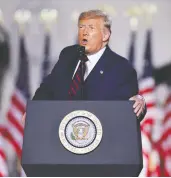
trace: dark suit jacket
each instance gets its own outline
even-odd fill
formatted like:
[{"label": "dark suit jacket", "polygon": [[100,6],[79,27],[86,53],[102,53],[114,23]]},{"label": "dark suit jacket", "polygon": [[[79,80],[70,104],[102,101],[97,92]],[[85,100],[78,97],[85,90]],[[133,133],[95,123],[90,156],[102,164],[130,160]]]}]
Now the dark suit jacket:
[{"label": "dark suit jacket", "polygon": [[[126,59],[122,57],[115,53],[107,46],[107,47],[102,56],[97,63],[85,81],[84,88],[84,99],[87,100],[127,100],[131,97],[138,94],[138,86],[137,75],[135,70],[129,63]],[[60,54],[59,59],[52,71],[47,77],[37,90],[33,99],[36,100],[68,100],[69,98],[68,93],[70,85],[72,81],[72,77],[79,59],[77,49],[78,45],[73,45],[75,46],[70,46],[63,49]],[[144,116],[144,114],[140,119],[141,121]]]}]

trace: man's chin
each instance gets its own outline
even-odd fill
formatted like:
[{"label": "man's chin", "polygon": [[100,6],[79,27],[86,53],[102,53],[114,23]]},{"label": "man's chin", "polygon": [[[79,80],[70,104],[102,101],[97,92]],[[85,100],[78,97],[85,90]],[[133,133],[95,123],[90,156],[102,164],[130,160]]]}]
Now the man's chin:
[{"label": "man's chin", "polygon": [[85,47],[85,53],[88,54],[89,52]]},{"label": "man's chin", "polygon": [[90,53],[89,49],[86,45],[85,47],[85,53],[88,54]]}]

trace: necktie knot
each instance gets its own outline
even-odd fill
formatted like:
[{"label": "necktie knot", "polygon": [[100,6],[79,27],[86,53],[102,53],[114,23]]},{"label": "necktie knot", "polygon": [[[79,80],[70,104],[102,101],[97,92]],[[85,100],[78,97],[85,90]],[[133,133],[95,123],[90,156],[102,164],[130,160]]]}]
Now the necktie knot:
[{"label": "necktie knot", "polygon": [[85,55],[83,55],[80,60],[85,63],[88,61],[88,57]]}]

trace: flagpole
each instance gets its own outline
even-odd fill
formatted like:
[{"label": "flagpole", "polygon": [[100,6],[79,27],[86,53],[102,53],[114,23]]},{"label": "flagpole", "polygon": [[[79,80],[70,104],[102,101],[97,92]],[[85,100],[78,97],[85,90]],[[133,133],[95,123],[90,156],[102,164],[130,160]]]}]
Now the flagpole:
[{"label": "flagpole", "polygon": [[145,22],[147,28],[151,28],[152,26],[152,24],[154,17],[158,10],[157,6],[154,4],[146,3],[142,5],[143,14]]},{"label": "flagpole", "polygon": [[137,5],[134,5],[130,7],[124,12],[124,16],[128,18],[129,18],[129,20],[130,26],[132,31],[137,31],[138,29],[139,22],[139,18],[142,14],[142,9],[141,7]]},{"label": "flagpole", "polygon": [[51,50],[50,45],[51,47],[50,39],[51,41],[50,36],[51,30],[53,25],[57,22],[58,12],[56,9],[43,9],[40,11],[39,18],[42,23],[44,27],[45,34],[44,35],[44,54],[43,59],[44,57],[42,64],[42,70],[41,70],[42,72],[41,83],[47,75],[48,75],[50,66],[50,48]]},{"label": "flagpole", "polygon": [[41,21],[44,26],[46,32],[50,33],[50,29],[51,30],[53,25],[57,22],[58,17],[58,13],[57,9],[42,9],[40,12],[39,17],[40,23]]},{"label": "flagpole", "polygon": [[[111,5],[112,4],[108,4],[104,3],[106,4],[100,4],[98,5],[98,9],[101,10],[108,15],[110,20],[112,21],[112,19],[116,18],[118,14],[118,12],[115,6]],[[109,44],[107,45],[112,46],[111,43],[112,45],[112,38],[110,38],[109,43]]]},{"label": "flagpole", "polygon": [[140,7],[136,5],[130,7],[125,11],[124,16],[125,16],[129,18],[130,30],[131,35],[130,36],[130,46],[128,52],[128,59],[134,68],[136,69],[135,65],[136,53],[136,39],[137,33],[139,22],[139,17],[142,13],[142,11]]}]

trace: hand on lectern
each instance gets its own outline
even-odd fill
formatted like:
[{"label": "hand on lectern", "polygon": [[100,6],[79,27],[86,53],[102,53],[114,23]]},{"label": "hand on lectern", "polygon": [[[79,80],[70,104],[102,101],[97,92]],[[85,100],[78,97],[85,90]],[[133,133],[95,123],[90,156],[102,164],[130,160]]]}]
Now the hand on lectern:
[{"label": "hand on lectern", "polygon": [[144,98],[140,95],[136,95],[132,97],[128,100],[136,101],[135,102],[133,106],[134,110],[134,112],[138,118],[145,110],[145,102]]},{"label": "hand on lectern", "polygon": [[27,112],[25,112],[22,118],[22,123],[24,127],[25,125],[26,113]]}]

